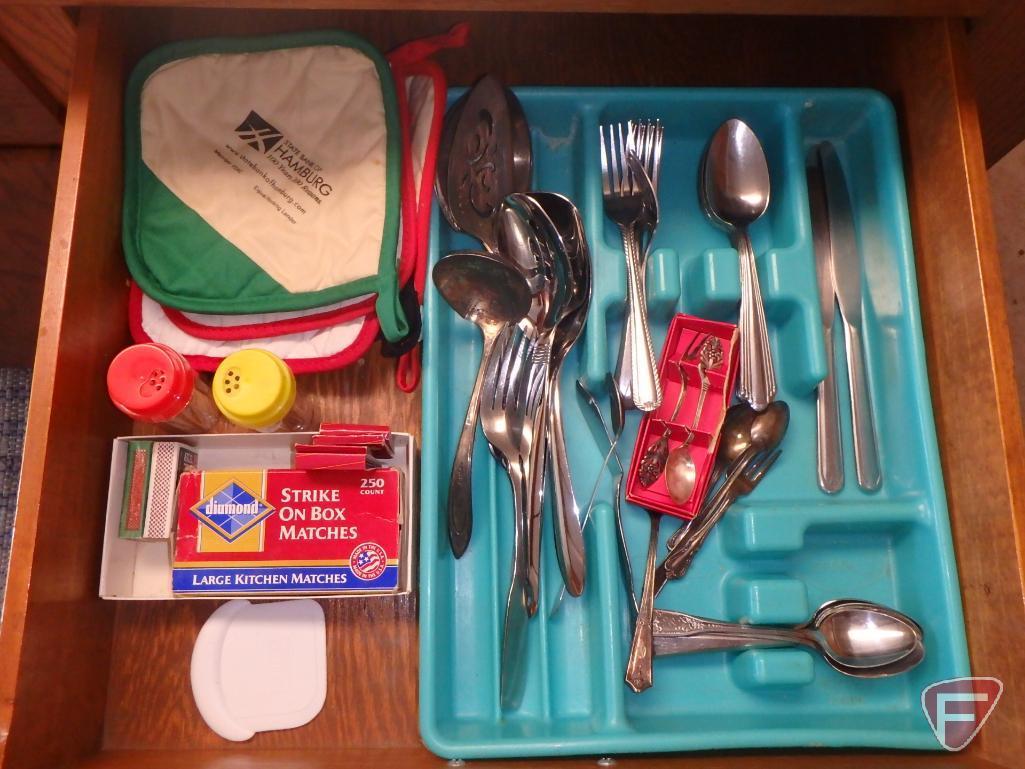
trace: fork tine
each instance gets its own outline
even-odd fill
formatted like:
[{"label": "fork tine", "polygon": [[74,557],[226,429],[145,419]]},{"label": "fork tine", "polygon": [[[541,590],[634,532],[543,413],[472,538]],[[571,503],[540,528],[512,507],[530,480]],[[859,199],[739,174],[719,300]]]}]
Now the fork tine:
[{"label": "fork tine", "polygon": [[622,194],[626,189],[627,174],[628,170],[624,161],[623,148],[625,146],[624,139],[624,131],[622,123],[616,123],[618,137],[614,138],[612,151],[614,174],[616,178],[614,186],[614,191],[618,194]]},{"label": "fork tine", "polygon": [[531,339],[521,331],[518,335],[518,343],[514,353],[514,363],[507,389],[507,400],[514,406],[520,404],[522,390],[532,370],[531,358],[534,345]]},{"label": "fork tine", "polygon": [[522,363],[526,336],[522,334],[517,334],[516,343],[511,351],[509,373],[505,383],[505,397],[503,401],[503,405],[507,413],[507,423],[509,422],[508,415],[512,413],[517,403],[518,392],[523,376]]},{"label": "fork tine", "polygon": [[[609,166],[606,149],[605,134],[605,125],[599,125],[600,139],[600,151],[601,171],[603,196],[609,196],[612,191],[610,184]],[[611,134],[611,126],[610,128],[610,136]]]},{"label": "fork tine", "polygon": [[650,177],[651,175],[653,188],[657,193],[662,157],[662,153],[664,133],[664,127],[659,119],[656,123],[652,155],[652,159]]},{"label": "fork tine", "polygon": [[621,153],[620,158],[621,165],[624,177],[623,182],[623,191],[627,194],[633,194],[637,192],[637,188],[633,173],[627,161],[627,154],[631,152],[629,140],[633,136],[632,131],[628,136],[626,142],[621,135],[620,144],[620,149]]},{"label": "fork tine", "polygon": [[610,188],[612,196],[619,194],[618,165],[618,161],[616,139],[616,124],[611,123],[607,126],[608,130],[608,139],[607,143],[609,170]]},{"label": "fork tine", "polygon": [[482,413],[494,409],[501,380],[501,371],[504,363],[508,334],[503,332],[496,340],[485,374],[482,390],[481,405]]},{"label": "fork tine", "polygon": [[520,350],[522,342],[522,336],[516,329],[510,329],[508,340],[505,348],[501,367],[498,378],[498,384],[496,396],[497,407],[504,410],[508,404],[510,388],[518,375]]},{"label": "fork tine", "polygon": [[638,145],[637,157],[642,166],[650,177],[650,169],[649,165],[652,143],[653,139],[652,132],[653,127],[651,121],[644,121],[642,125],[641,140]]},{"label": "fork tine", "polygon": [[650,175],[651,170],[650,165],[652,155],[652,151],[654,143],[654,135],[655,125],[650,121],[646,121],[645,126],[644,140],[642,150],[639,156],[639,159],[646,172]]}]

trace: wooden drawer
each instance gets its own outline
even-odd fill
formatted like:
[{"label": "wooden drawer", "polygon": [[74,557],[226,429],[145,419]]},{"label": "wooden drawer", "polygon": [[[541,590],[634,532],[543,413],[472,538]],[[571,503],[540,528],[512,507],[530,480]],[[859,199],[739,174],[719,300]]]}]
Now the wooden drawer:
[{"label": "wooden drawer", "polygon": [[[1020,766],[1025,750],[1025,610],[1016,538],[1025,502],[1025,453],[975,109],[962,66],[962,23],[940,19],[825,19],[504,13],[260,11],[87,8],[82,12],[78,53],[70,99],[30,411],[19,512],[0,642],[0,752],[4,767],[241,767],[413,766],[441,764],[419,743],[416,712],[417,606],[413,599],[327,601],[331,685],[323,713],[304,729],[262,734],[242,745],[224,743],[203,724],[192,701],[188,677],[191,643],[214,602],[103,603],[96,597],[110,439],[131,427],[107,402],[103,376],[108,360],[129,340],[125,320],[127,276],[119,245],[122,174],[122,95],[127,74],[140,55],[161,43],[186,37],[340,27],[361,33],[385,50],[406,39],[438,32],[467,17],[474,28],[468,48],[439,55],[454,84],[466,84],[483,71],[496,72],[509,83],[598,85],[861,86],[880,88],[895,101],[901,122],[929,366],[974,672],[1004,680],[1004,697],[977,740],[962,754],[732,754],[688,757],[691,765],[707,767]],[[326,419],[376,421],[418,433],[420,401],[393,388],[391,364],[373,354],[353,370],[309,379],[321,395]],[[622,759],[621,763],[663,765],[681,758]]]}]

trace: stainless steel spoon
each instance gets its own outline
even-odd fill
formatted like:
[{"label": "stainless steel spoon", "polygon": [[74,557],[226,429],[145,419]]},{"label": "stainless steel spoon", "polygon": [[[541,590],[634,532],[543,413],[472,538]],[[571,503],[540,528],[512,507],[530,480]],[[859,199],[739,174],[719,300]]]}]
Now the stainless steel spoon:
[{"label": "stainless steel spoon", "polygon": [[481,390],[485,371],[493,351],[495,340],[505,327],[522,319],[530,307],[531,295],[526,281],[517,270],[502,260],[491,255],[477,252],[452,253],[440,260],[432,270],[432,279],[444,299],[462,317],[476,324],[483,334],[483,349],[477,375],[472,389],[451,472],[448,497],[448,534],[453,553],[458,558],[467,550],[472,530],[472,456],[477,427]]},{"label": "stainless steel spoon", "polygon": [[791,628],[714,621],[676,612],[656,610],[653,618],[655,652],[656,656],[759,647],[802,646],[818,652],[833,668],[846,675],[869,678],[893,675],[905,672],[920,663],[925,653],[923,630],[913,619],[893,609],[868,601],[841,599],[824,603],[807,623]]},{"label": "stainless steel spoon", "polygon": [[767,161],[758,138],[747,124],[737,119],[729,119],[713,135],[702,165],[701,195],[703,204],[710,218],[729,233],[740,258],[742,286],[740,314],[741,340],[741,396],[757,410],[762,410],[774,399],[776,391],[775,373],[770,350],[755,256],[748,234],[748,227],[763,215],[769,204],[770,185]]},{"label": "stainless steel spoon", "polygon": [[721,435],[719,449],[717,453],[717,461],[725,467],[742,455],[751,444],[752,425],[758,413],[746,403],[738,403],[728,409],[721,430]]},{"label": "stainless steel spoon", "polygon": [[685,504],[693,492],[696,483],[697,469],[692,452],[690,448],[694,435],[693,431],[689,431],[687,437],[684,442],[670,451],[666,461],[665,472],[666,487],[673,501],[680,505]]},{"label": "stainless steel spoon", "polygon": [[696,467],[692,452],[690,447],[699,424],[709,387],[708,371],[717,369],[724,361],[721,341],[715,336],[706,336],[699,349],[700,361],[698,367],[701,384],[699,397],[687,439],[679,446],[674,448],[669,454],[666,465],[666,486],[674,502],[681,505],[686,503],[693,493],[696,481]]}]

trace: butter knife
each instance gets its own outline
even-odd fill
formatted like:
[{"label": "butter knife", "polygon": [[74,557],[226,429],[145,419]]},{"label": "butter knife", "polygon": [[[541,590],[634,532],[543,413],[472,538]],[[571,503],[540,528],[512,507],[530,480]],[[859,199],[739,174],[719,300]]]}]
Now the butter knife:
[{"label": "butter knife", "polygon": [[817,461],[818,483],[821,489],[828,493],[837,493],[844,486],[843,456],[840,438],[839,413],[835,372],[833,330],[836,304],[829,225],[823,176],[817,148],[810,155],[806,173],[812,234],[826,362],[826,376],[817,387]]},{"label": "butter knife", "polygon": [[859,485],[863,490],[874,491],[882,484],[874,419],[867,378],[862,333],[862,262],[858,247],[848,187],[842,166],[833,144],[824,142],[817,147],[825,185],[834,287],[845,331],[846,349],[852,410],[856,472]]}]

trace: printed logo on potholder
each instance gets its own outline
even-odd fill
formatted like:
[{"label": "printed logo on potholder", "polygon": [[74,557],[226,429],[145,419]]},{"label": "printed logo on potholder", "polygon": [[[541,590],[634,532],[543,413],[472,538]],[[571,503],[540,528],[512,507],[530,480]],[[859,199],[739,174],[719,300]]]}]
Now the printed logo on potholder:
[{"label": "printed logo on potholder", "polygon": [[249,115],[235,130],[236,134],[252,148],[266,155],[283,137],[282,133],[254,111],[250,111]]},{"label": "printed logo on potholder", "polygon": [[379,577],[384,573],[387,563],[387,558],[384,549],[376,543],[369,542],[358,545],[352,552],[350,559],[350,566],[354,575],[364,581],[370,581]]},{"label": "printed logo on potholder", "polygon": [[216,533],[227,542],[232,542],[253,528],[270,515],[275,508],[237,482],[233,481],[190,508],[194,515],[205,525]]}]

